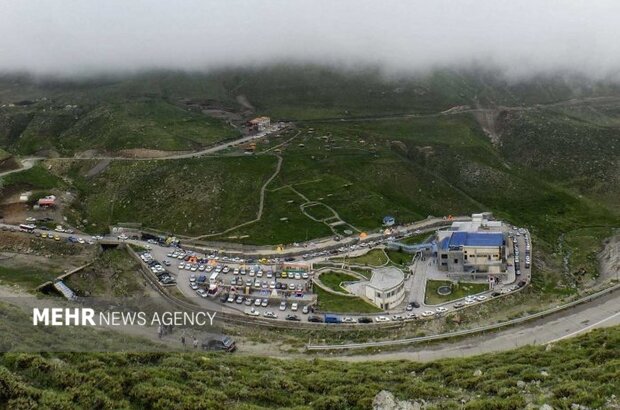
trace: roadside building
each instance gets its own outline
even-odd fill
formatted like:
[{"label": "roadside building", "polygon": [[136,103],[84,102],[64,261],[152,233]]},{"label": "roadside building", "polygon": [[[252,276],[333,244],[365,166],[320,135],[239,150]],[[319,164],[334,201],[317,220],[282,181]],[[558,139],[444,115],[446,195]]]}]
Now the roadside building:
[{"label": "roadside building", "polygon": [[402,303],[405,295],[404,282],[404,275],[402,271],[393,267],[385,267],[372,270],[371,280],[365,283],[365,296],[374,304],[383,310],[387,310],[395,307]]},{"label": "roadside building", "polygon": [[448,230],[438,231],[437,236],[437,266],[440,271],[445,271],[457,274],[464,274],[474,276],[500,275],[506,272],[506,242],[501,221],[495,221],[489,220],[489,214],[474,214],[471,221],[461,222],[454,222]]},{"label": "roadside building", "polygon": [[251,131],[260,132],[266,131],[270,126],[270,118],[265,116],[261,116],[263,117],[258,117],[248,121],[247,126],[248,124],[248,127]]},{"label": "roadside building", "polygon": [[38,199],[38,206],[42,208],[48,207],[52,207],[56,206],[56,196],[52,195],[46,197]]}]

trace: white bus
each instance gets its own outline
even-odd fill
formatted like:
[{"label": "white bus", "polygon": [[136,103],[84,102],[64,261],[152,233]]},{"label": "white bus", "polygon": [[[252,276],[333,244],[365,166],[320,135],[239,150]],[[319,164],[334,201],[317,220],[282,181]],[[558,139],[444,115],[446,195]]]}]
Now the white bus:
[{"label": "white bus", "polygon": [[24,232],[33,233],[36,228],[36,226],[31,224],[20,224],[19,227],[20,231]]},{"label": "white bus", "polygon": [[219,272],[213,272],[211,275],[209,280],[210,284],[215,284],[217,281],[218,275],[219,277]]}]

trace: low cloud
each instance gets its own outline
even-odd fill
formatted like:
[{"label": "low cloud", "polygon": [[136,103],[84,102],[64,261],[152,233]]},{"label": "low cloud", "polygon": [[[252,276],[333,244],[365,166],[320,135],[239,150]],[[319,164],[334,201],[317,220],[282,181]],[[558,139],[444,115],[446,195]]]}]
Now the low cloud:
[{"label": "low cloud", "polygon": [[620,34],[620,1],[530,0],[378,1],[356,0],[225,0],[220,1],[106,0],[38,0],[20,1],[6,0],[0,8],[0,72],[26,71],[34,74],[67,76],[137,71],[147,69],[171,69],[206,70],[228,65],[251,66],[285,62],[307,62],[355,67],[361,64],[377,65],[393,72],[414,72],[440,67],[490,66],[498,68],[513,76],[568,71],[595,77],[617,77],[620,70]]}]

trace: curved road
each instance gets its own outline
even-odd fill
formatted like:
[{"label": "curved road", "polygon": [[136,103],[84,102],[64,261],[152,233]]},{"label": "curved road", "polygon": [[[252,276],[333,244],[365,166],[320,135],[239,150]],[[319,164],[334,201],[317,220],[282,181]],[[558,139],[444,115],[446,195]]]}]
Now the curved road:
[{"label": "curved road", "polygon": [[528,345],[538,345],[551,344],[569,337],[573,337],[596,328],[620,325],[620,292],[615,292],[588,303],[549,316],[526,324],[514,327],[501,331],[478,336],[472,336],[461,340],[450,342],[444,342],[428,345],[416,345],[397,351],[373,354],[329,356],[335,359],[349,361],[370,361],[401,360],[432,361],[445,358],[464,357],[509,350]]}]

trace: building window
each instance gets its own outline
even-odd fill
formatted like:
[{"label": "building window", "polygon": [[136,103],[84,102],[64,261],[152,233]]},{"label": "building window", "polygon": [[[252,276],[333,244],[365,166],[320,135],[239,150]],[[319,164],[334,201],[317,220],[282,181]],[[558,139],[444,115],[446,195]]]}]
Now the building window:
[{"label": "building window", "polygon": [[454,260],[454,264],[458,264],[458,259],[455,258]]},{"label": "building window", "polygon": [[446,254],[442,254],[441,257],[443,259],[447,259],[448,255]]},{"label": "building window", "polygon": [[379,298],[381,297],[381,293],[380,292],[376,292],[376,297]]},{"label": "building window", "polygon": [[465,253],[464,258],[466,261],[468,258],[468,257]]}]

